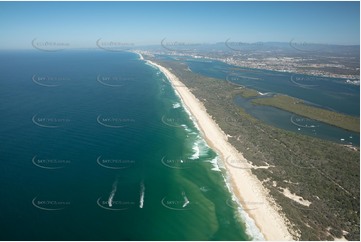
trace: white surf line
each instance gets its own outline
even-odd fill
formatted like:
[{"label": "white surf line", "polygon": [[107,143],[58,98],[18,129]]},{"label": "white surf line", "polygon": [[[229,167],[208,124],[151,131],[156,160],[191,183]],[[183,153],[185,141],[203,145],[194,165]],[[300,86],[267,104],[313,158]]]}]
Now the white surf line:
[{"label": "white surf line", "polygon": [[144,204],[144,202],[145,188],[144,181],[141,181],[140,186],[140,203],[139,207],[142,208],[143,208]]},{"label": "white surf line", "polygon": [[[250,231],[246,228],[246,232],[252,237],[259,237],[253,233],[257,231],[264,235],[265,239],[278,241],[281,240],[292,240],[293,238],[288,229],[287,225],[288,221],[282,215],[275,206],[271,204],[272,202],[268,200],[268,194],[261,183],[249,170],[243,169],[239,169],[229,166],[225,163],[227,170],[227,175],[229,174],[232,179],[232,186],[240,199],[246,198],[252,201],[259,201],[263,202],[263,206],[261,206],[257,209],[253,210],[248,210],[247,216],[250,216],[255,223],[256,227],[255,226],[256,231]],[[182,84],[177,77],[165,68],[151,61],[147,60],[148,64],[163,72],[175,89],[177,95],[181,97],[181,102],[188,114],[189,113],[188,106],[194,110],[190,114],[196,118],[196,128],[202,132],[200,132],[212,146],[221,156],[223,160],[230,155],[235,159],[239,160],[244,159],[242,153],[240,153],[231,145],[227,141],[226,135],[224,133],[206,111],[204,107],[198,99],[184,86],[177,86],[178,84]],[[242,207],[247,208],[247,204],[242,203]],[[197,123],[203,128],[201,130]]]},{"label": "white surf line", "polygon": [[182,207],[185,208],[190,202],[185,194],[185,192],[182,192],[183,197],[184,199],[184,203]]},{"label": "white surf line", "polygon": [[108,206],[111,207],[112,207],[112,202],[114,197],[117,190],[118,180],[116,179],[112,186],[112,190],[108,199]]},{"label": "white surf line", "polygon": [[128,52],[136,54],[138,55],[140,60],[144,60],[144,59],[143,55],[138,51],[136,50],[132,50]]},{"label": "white surf line", "polygon": [[199,157],[200,155],[200,150],[198,142],[199,144],[199,142],[200,141],[196,140],[192,148],[192,150],[196,153],[192,154],[192,156],[188,159],[195,160],[201,158]]}]

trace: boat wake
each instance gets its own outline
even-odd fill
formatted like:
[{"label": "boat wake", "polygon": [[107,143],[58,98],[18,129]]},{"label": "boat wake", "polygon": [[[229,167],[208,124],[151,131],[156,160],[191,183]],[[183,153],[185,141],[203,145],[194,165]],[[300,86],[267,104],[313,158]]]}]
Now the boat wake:
[{"label": "boat wake", "polygon": [[267,92],[263,93],[258,91],[258,94],[262,96],[271,96],[275,94],[271,92]]},{"label": "boat wake", "polygon": [[140,186],[140,200],[139,207],[142,208],[143,208],[144,204],[144,202],[145,188],[144,181],[141,181]]},{"label": "boat wake", "polygon": [[112,186],[112,190],[108,199],[108,206],[111,207],[112,207],[112,205],[113,199],[117,190],[118,183],[118,179],[116,179]]},{"label": "boat wake", "polygon": [[185,194],[185,192],[182,192],[183,200],[184,198],[184,203],[182,207],[185,208],[190,202]]}]

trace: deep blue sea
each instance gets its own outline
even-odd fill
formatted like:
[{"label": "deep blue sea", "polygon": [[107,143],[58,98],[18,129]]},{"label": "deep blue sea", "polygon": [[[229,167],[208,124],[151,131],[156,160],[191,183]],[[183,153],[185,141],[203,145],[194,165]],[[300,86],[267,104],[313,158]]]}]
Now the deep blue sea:
[{"label": "deep blue sea", "polygon": [[0,128],[0,240],[250,240],[252,234],[257,238],[257,233],[249,220],[245,226],[244,211],[235,203],[226,183],[227,177],[218,165],[216,153],[208,147],[168,81],[158,70],[140,60],[137,54],[124,52],[90,51],[71,51],[45,52],[33,51],[4,51],[0,53]]},{"label": "deep blue sea", "polygon": [[[352,85],[346,83],[346,79],[321,77],[291,73],[248,68],[231,65],[218,61],[180,57],[164,56],[160,55],[159,58],[167,59],[176,59],[187,64],[192,72],[211,77],[239,84],[256,90],[262,93],[264,97],[268,97],[278,93],[284,94],[305,100],[307,104],[358,117],[360,116],[360,86]],[[343,144],[349,144],[359,146],[360,142],[360,137],[359,133],[352,132],[304,117],[282,110],[272,107],[255,105],[251,103],[251,99],[246,99],[238,96],[234,101],[247,112],[258,119],[270,125],[290,131]]]}]

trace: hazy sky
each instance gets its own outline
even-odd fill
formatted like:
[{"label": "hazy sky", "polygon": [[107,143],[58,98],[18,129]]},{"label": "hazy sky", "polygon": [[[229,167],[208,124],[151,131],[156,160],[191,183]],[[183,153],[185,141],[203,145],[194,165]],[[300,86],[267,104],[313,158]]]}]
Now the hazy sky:
[{"label": "hazy sky", "polygon": [[73,47],[96,47],[95,43],[98,39],[139,44],[160,44],[161,40],[165,38],[169,41],[176,41],[206,43],[223,42],[227,40],[247,42],[266,41],[288,42],[292,39],[311,43],[346,44],[360,44],[360,9],[359,2],[105,2],[0,2],[0,48],[31,48],[31,41],[35,38],[42,41],[55,41],[68,43]]}]

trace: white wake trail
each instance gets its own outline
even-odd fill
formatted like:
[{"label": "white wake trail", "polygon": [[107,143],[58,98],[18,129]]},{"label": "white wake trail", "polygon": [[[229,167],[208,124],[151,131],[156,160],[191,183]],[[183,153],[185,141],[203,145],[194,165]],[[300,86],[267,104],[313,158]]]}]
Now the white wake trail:
[{"label": "white wake trail", "polygon": [[184,203],[182,207],[183,207],[183,208],[187,206],[190,202],[185,194],[185,192],[182,192],[183,197],[184,199]]},{"label": "white wake trail", "polygon": [[117,190],[118,180],[115,180],[115,181],[112,186],[112,190],[108,199],[108,206],[111,207],[112,207],[112,205],[113,197],[114,197]]},{"label": "white wake trail", "polygon": [[140,184],[140,203],[139,207],[142,208],[143,208],[144,203],[145,187],[143,180]]}]

